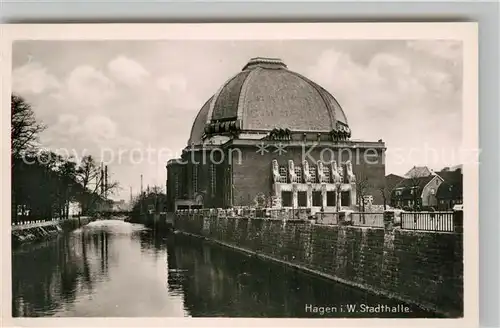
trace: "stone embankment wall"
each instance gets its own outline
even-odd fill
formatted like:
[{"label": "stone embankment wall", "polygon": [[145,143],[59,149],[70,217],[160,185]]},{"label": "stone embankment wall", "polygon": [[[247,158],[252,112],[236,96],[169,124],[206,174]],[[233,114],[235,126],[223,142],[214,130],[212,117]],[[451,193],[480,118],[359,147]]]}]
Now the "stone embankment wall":
[{"label": "stone embankment wall", "polygon": [[328,225],[316,224],[312,221],[230,217],[207,216],[202,213],[178,213],[175,218],[174,227],[178,231],[202,237],[226,246],[290,265],[328,278],[373,292],[418,305],[425,309],[437,312],[450,317],[463,317],[463,235],[459,232],[437,232],[404,230],[394,225],[394,217],[386,217],[385,228],[351,226],[341,222],[337,225]]},{"label": "stone embankment wall", "polygon": [[133,215],[127,218],[126,221],[132,223],[144,224],[148,228],[160,230],[170,230],[173,226],[174,217],[174,213],[160,212],[162,213],[155,213],[151,214],[147,213],[140,215]]},{"label": "stone embankment wall", "polygon": [[49,239],[65,231],[71,231],[87,224],[93,220],[89,217],[81,217],[79,218],[72,218],[65,220],[43,221],[28,224],[18,225],[13,225],[11,228],[11,234],[12,244],[14,247],[23,244],[31,242],[35,242]]}]

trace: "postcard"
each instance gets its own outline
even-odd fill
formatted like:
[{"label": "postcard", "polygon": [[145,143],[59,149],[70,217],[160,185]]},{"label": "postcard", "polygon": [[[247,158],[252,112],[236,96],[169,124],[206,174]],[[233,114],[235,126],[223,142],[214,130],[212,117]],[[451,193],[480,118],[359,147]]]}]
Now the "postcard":
[{"label": "postcard", "polygon": [[367,326],[470,327],[478,325],[478,38],[476,23],[331,23],[201,24],[133,24],[3,25],[2,62],[2,192],[3,196],[2,263],[2,311],[4,326],[255,326]]}]

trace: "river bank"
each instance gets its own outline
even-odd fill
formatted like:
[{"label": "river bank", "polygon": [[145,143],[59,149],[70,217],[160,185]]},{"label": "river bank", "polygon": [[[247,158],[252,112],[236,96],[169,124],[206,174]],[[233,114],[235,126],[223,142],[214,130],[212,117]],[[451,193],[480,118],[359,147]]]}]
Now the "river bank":
[{"label": "river bank", "polygon": [[[411,313],[375,313],[359,311],[341,311],[348,304],[386,305],[396,307],[401,303],[328,280],[309,275],[280,264],[243,254],[228,248],[179,234],[169,234],[119,220],[97,220],[80,229],[65,233],[52,240],[22,247],[23,252],[14,252],[12,259],[12,316],[17,317],[83,317],[87,318],[120,317],[195,317],[340,318],[377,318],[414,317],[425,318],[434,316],[414,307]],[[309,309],[309,305],[337,308],[337,312],[322,313]]]},{"label": "river bank", "polygon": [[38,242],[51,239],[62,233],[73,230],[88,224],[94,219],[90,217],[76,217],[64,220],[44,221],[29,224],[19,225],[13,225],[11,228],[11,243],[13,248],[18,247],[24,244]]},{"label": "river bank", "polygon": [[162,213],[155,213],[151,214],[147,213],[143,214],[134,214],[125,219],[125,222],[133,223],[138,224],[142,224],[148,228],[159,231],[168,232],[172,230],[173,228],[174,215],[171,213],[160,212]]},{"label": "river bank", "polygon": [[406,230],[388,223],[384,228],[345,225],[326,225],[300,220],[259,219],[246,217],[206,216],[201,213],[179,213],[175,219],[174,230],[187,235],[200,237],[231,249],[277,262],[381,296],[386,297],[408,304],[413,304],[426,311],[452,318],[461,317],[463,313],[462,284],[463,271],[462,252],[462,234]]}]

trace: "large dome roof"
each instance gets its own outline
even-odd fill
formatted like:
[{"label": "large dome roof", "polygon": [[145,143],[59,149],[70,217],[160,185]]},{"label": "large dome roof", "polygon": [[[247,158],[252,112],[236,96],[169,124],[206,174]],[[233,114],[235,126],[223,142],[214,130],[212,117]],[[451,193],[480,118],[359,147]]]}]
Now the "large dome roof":
[{"label": "large dome roof", "polygon": [[189,144],[200,144],[207,133],[214,134],[235,130],[248,133],[270,131],[277,128],[300,132],[330,132],[339,128],[348,129],[347,119],[341,107],[334,97],[322,87],[305,77],[288,69],[281,59],[263,58],[253,58],[243,67],[242,71],[231,78],[206,102],[199,112],[193,124]]}]

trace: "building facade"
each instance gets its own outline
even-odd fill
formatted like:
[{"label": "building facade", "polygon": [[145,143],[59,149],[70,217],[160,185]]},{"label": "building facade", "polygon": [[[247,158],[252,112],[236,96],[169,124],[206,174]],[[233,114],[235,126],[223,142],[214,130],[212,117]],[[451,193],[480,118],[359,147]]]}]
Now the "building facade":
[{"label": "building facade", "polygon": [[385,183],[385,187],[386,189],[389,194],[390,195],[394,189],[401,181],[405,179],[405,178],[398,175],[392,174],[390,174],[385,177],[386,185]]},{"label": "building facade", "polygon": [[463,204],[463,176],[461,168],[457,168],[453,170],[451,169],[444,169],[436,173],[445,180],[439,187],[437,191],[437,195],[438,207],[439,210],[451,210],[456,205]]},{"label": "building facade", "polygon": [[396,185],[391,194],[391,206],[393,207],[411,210],[420,210],[433,208],[436,209],[438,204],[437,195],[438,189],[443,182],[443,178],[436,174],[433,173],[426,176],[417,176],[403,179]]},{"label": "building facade", "polygon": [[[303,76],[290,70],[281,60],[268,58],[253,58],[235,75],[228,80],[202,107],[193,123],[189,141],[180,158],[171,160],[167,164],[167,187],[168,211],[191,208],[224,208],[248,206],[256,206],[280,208],[304,208],[332,210],[356,206],[358,191],[378,204],[383,203],[378,189],[385,184],[385,145],[382,140],[371,142],[351,140],[351,133],[345,113],[335,98],[322,87]],[[363,189],[357,179],[358,175],[363,177]]]}]

